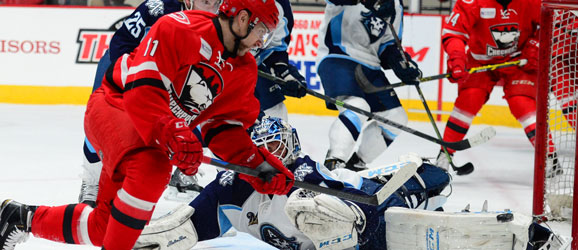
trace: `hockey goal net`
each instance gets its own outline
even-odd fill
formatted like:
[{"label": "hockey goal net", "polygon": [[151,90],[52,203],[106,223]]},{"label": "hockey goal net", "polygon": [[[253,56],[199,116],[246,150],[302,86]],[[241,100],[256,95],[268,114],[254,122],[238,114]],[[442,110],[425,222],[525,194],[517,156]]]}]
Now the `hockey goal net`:
[{"label": "hockey goal net", "polygon": [[[576,87],[578,79],[578,0],[543,0],[540,29],[540,59],[537,102],[537,119],[535,161],[533,214],[537,218],[551,220],[565,220],[572,223],[572,235],[574,239],[578,239],[578,221],[577,210],[572,211],[572,207],[578,206],[575,195],[578,187],[575,183],[577,176],[575,169],[577,159],[576,148],[576,104],[578,95]],[[578,240],[574,240],[572,249],[576,249]]]}]

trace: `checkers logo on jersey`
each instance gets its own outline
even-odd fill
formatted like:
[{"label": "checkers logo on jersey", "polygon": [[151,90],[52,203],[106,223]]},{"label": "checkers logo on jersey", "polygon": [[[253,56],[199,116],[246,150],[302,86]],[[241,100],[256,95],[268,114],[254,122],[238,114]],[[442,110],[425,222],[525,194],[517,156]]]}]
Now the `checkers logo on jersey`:
[{"label": "checkers logo on jersey", "polygon": [[180,102],[193,113],[198,114],[210,106],[215,98],[220,94],[223,88],[223,79],[217,70],[209,65],[201,62],[200,64],[191,66],[186,81],[180,94],[178,92]]},{"label": "checkers logo on jersey", "polygon": [[518,24],[501,24],[499,25],[495,25],[490,27],[490,31],[495,42],[496,47],[489,45],[487,47],[487,56],[505,56],[517,51],[520,34]]}]

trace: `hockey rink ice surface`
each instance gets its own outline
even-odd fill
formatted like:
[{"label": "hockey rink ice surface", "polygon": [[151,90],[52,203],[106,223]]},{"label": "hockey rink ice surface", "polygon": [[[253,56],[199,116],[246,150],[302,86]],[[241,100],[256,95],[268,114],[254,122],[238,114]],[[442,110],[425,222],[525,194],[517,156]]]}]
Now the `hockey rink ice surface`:
[{"label": "hockey rink ice surface", "polygon": [[[9,198],[26,204],[59,205],[76,203],[81,183],[82,145],[84,139],[83,124],[84,106],[45,106],[0,104],[0,201]],[[454,161],[458,166],[470,161],[476,166],[474,172],[466,176],[454,176],[452,183],[453,191],[444,207],[446,211],[457,212],[470,203],[471,211],[481,211],[484,200],[488,200],[488,209],[492,211],[500,211],[508,209],[530,215],[532,202],[533,168],[533,149],[521,128],[496,127],[497,135],[487,143],[456,154]],[[303,150],[316,160],[322,162],[328,147],[327,131],[334,117],[324,116],[294,115],[290,114],[290,122],[298,131]],[[407,133],[402,133],[396,140],[370,167],[396,162],[399,155],[413,151],[423,157],[435,157],[440,149],[436,144]],[[239,233],[237,235],[198,243],[194,249],[275,249],[264,243],[256,240],[247,234]],[[16,249],[22,250],[61,249],[97,249],[96,247],[67,245],[31,237],[27,242],[17,245]],[[161,198],[154,216],[160,216],[179,203]],[[435,137],[433,127],[427,122],[409,122],[410,127]],[[566,223],[549,223],[560,233],[566,236],[570,236],[570,225]],[[471,127],[469,135],[476,133],[488,125],[476,125]],[[438,127],[443,131],[444,123],[438,123]]]}]

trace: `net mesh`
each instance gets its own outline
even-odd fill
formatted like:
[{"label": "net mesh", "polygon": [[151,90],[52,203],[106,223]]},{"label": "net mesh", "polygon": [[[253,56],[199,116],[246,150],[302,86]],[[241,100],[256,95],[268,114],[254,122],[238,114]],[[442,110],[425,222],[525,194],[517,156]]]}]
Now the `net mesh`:
[{"label": "net mesh", "polygon": [[574,178],[574,173],[576,146],[576,98],[577,68],[578,26],[578,11],[567,9],[554,9],[552,19],[552,43],[550,49],[551,55],[549,65],[548,121],[549,129],[548,135],[549,141],[549,148],[547,152],[545,198],[545,207],[546,215],[552,219],[562,220],[571,218]]}]

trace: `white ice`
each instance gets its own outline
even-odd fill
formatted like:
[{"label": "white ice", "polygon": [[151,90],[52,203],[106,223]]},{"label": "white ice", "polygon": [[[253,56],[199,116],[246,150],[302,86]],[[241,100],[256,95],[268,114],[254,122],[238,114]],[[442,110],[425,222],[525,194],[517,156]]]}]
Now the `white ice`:
[{"label": "white ice", "polygon": [[[57,205],[76,203],[79,190],[82,158],[83,128],[84,106],[45,106],[0,104],[0,201],[9,198],[28,204]],[[532,202],[533,168],[533,148],[527,139],[522,129],[503,127],[496,127],[497,135],[487,143],[456,154],[454,161],[458,166],[471,161],[475,166],[475,172],[466,176],[454,176],[452,181],[453,191],[445,207],[446,211],[459,211],[470,203],[472,212],[481,210],[484,201],[489,200],[489,210],[498,210],[509,209],[530,215]],[[298,131],[304,151],[321,163],[328,148],[327,130],[334,118],[326,116],[291,115],[290,122]],[[404,132],[371,166],[396,162],[399,155],[409,152],[415,152],[424,157],[436,157],[440,146]],[[199,243],[194,249],[274,249],[266,244],[256,240],[249,235],[240,233],[235,237],[222,238]],[[16,249],[96,249],[95,247],[66,245],[32,237],[25,243],[18,245]],[[409,126],[430,135],[435,135],[431,124],[423,122],[410,122]],[[564,235],[570,235],[570,225],[566,223],[550,224]],[[161,198],[158,207],[165,210],[175,204]],[[473,125],[468,134],[473,134],[488,126]],[[438,123],[439,128],[443,130],[444,123]]]}]

